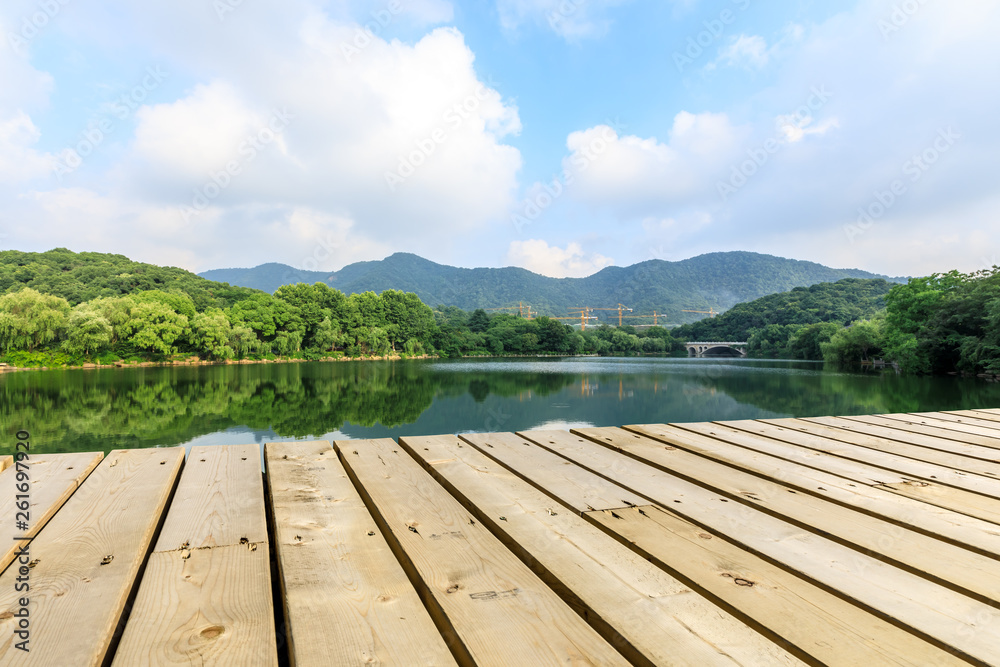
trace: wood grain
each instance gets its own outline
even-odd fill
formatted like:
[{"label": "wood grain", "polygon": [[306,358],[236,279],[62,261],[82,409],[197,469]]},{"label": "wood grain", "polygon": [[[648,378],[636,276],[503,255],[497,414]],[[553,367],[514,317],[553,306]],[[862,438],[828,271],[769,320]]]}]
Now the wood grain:
[{"label": "wood grain", "polygon": [[446,634],[460,663],[481,665],[628,665],[627,661],[604,640],[479,522],[438,484],[419,464],[391,440],[336,442],[343,463],[382,527],[393,539],[399,555],[421,586],[425,599],[446,629]]},{"label": "wood grain", "polygon": [[183,447],[111,451],[31,544],[29,553],[36,564],[30,571],[31,652],[25,653],[13,648],[14,619],[8,616],[16,609],[17,594],[14,588],[15,568],[9,568],[0,579],[0,665],[22,665],[97,666],[103,663],[140,569],[152,544],[154,533],[162,517],[185,455]]},{"label": "wood grain", "polygon": [[278,665],[260,455],[257,444],[192,447],[154,552],[146,569],[114,661],[114,666],[164,666],[198,664],[203,661],[222,666],[272,667]]},{"label": "wood grain", "polygon": [[[64,454],[32,455],[29,461],[29,512],[29,531],[13,531],[17,535],[23,535],[29,538],[35,537],[99,463],[103,457],[103,453],[72,453]],[[0,473],[0,508],[14,508],[18,493],[15,466]],[[0,573],[12,562],[18,549],[25,545],[27,541],[13,541],[4,551],[0,551]],[[11,512],[11,521],[15,515]]]},{"label": "wood grain", "polygon": [[297,667],[367,665],[455,665],[455,661],[416,592],[342,466],[329,442],[266,443],[265,454],[271,503],[275,525],[275,540],[282,586],[291,664]]},{"label": "wood grain", "polygon": [[[622,428],[657,441],[664,448],[684,450],[725,464],[779,481],[797,491],[823,498],[992,557],[1000,559],[1000,533],[992,523],[894,493],[890,490],[866,483],[860,483],[753,449],[732,444],[711,436],[703,436],[672,425],[631,425]],[[735,431],[733,438],[743,437],[739,431]]]},{"label": "wood grain", "polygon": [[508,546],[635,665],[779,665],[802,664],[797,658],[577,515],[563,509],[548,496],[454,436],[429,437],[400,437],[400,443]]},{"label": "wood grain", "polygon": [[1000,664],[1000,645],[979,629],[984,624],[1000,624],[1000,609],[947,588],[766,513],[755,507],[737,504],[715,492],[581,438],[554,438],[559,432],[523,433],[594,473],[604,475],[613,474],[614,481],[708,531],[754,554],[759,554],[810,581],[836,591],[869,611],[895,619],[917,633],[989,664]]}]

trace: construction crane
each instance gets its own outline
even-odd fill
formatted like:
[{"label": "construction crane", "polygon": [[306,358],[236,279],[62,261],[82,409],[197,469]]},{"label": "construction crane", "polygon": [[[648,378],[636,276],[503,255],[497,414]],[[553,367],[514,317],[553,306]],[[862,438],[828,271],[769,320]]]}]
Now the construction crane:
[{"label": "construction crane", "polygon": [[578,308],[576,309],[569,309],[573,316],[567,317],[552,317],[548,319],[564,321],[562,320],[580,320],[581,327],[581,331],[586,331],[586,324],[587,320],[597,319],[596,316],[590,316],[590,308]]},{"label": "construction crane", "polygon": [[520,316],[523,318],[525,317],[525,310],[527,311],[527,315],[526,319],[531,320],[532,318],[532,310],[530,304],[526,305],[521,302],[517,306],[483,309],[487,311],[496,311],[517,310]]},{"label": "construction crane", "polygon": [[651,317],[653,318],[653,326],[658,326],[658,314],[655,310],[652,315],[637,315],[623,316],[622,320],[623,319],[647,319]]},{"label": "construction crane", "polygon": [[597,310],[606,311],[617,311],[619,320],[619,328],[622,324],[623,311],[632,312],[632,309],[624,306],[623,304],[619,303],[617,308],[592,308],[589,310],[599,311]]},{"label": "construction crane", "polygon": [[714,311],[714,307],[710,307],[710,311],[692,310],[683,310],[682,312],[692,313],[707,314],[713,319],[717,314],[720,314],[716,311]]}]

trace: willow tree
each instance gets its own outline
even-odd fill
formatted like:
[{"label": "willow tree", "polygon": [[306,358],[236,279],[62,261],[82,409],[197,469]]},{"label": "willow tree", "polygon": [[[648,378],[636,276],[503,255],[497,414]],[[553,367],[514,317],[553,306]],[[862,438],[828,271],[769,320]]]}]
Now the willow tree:
[{"label": "willow tree", "polygon": [[0,348],[4,351],[33,351],[39,347],[50,344],[63,337],[65,333],[70,312],[70,305],[66,299],[51,295],[44,295],[30,288],[25,288],[17,292],[0,297]]}]

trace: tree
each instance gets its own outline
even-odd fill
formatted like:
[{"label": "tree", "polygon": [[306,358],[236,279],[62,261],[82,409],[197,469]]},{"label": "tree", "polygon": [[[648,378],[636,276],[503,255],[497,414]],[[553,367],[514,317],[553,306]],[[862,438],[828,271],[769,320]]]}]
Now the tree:
[{"label": "tree", "polygon": [[93,355],[109,347],[111,343],[112,333],[112,328],[109,322],[96,310],[89,304],[84,303],[73,309],[68,320],[67,338],[63,343],[63,348],[71,354]]},{"label": "tree", "polygon": [[468,317],[467,325],[470,330],[477,333],[485,333],[489,327],[490,321],[489,315],[482,309],[477,309]]},{"label": "tree", "polygon": [[196,315],[190,322],[190,339],[193,345],[201,352],[211,358],[224,360],[232,358],[235,354],[234,349],[229,345],[232,331],[231,324],[223,311],[216,308],[209,308],[203,313]]},{"label": "tree", "polygon": [[313,340],[316,348],[324,352],[329,351],[344,344],[345,337],[341,331],[334,324],[331,317],[327,316],[317,325]]},{"label": "tree", "polygon": [[16,292],[0,297],[0,346],[4,351],[17,350],[26,350],[30,352],[41,346],[55,342],[65,334],[71,307],[65,298],[49,295],[44,295],[28,287]]},{"label": "tree", "polygon": [[241,324],[232,327],[229,337],[229,345],[239,359],[243,359],[246,355],[258,352],[262,349],[262,343],[257,337],[254,331],[246,325]]},{"label": "tree", "polygon": [[842,364],[849,364],[867,360],[872,356],[884,352],[886,337],[885,333],[886,321],[881,319],[860,321],[838,331],[831,337],[829,342],[820,344],[826,361]]},{"label": "tree", "polygon": [[188,331],[188,317],[178,313],[163,303],[151,300],[143,303],[138,303],[130,310],[130,318],[122,329],[128,341],[136,348],[148,352],[168,355],[175,351],[173,343]]}]

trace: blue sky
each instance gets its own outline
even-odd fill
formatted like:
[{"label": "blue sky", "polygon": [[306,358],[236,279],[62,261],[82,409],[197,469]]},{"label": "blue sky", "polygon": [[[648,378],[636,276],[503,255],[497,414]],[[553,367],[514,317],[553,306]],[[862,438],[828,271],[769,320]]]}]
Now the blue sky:
[{"label": "blue sky", "polygon": [[758,0],[289,0],[280,4],[247,0],[6,0],[0,17],[0,247],[39,251],[55,247],[121,253],[138,260],[202,270],[280,261],[300,268],[330,270],[404,250],[459,266],[521,266],[551,276],[578,276],[654,258],[676,260],[711,251],[748,250],[901,276],[998,265],[1000,190],[996,183],[1000,136],[995,127],[1000,98],[1000,6],[988,1],[886,0],[763,3]]}]

